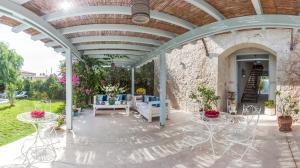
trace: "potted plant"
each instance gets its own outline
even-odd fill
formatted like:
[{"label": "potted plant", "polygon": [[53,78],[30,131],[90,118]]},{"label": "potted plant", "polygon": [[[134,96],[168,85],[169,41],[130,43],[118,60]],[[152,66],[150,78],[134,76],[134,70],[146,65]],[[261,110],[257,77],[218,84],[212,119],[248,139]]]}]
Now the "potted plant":
[{"label": "potted plant", "polygon": [[275,115],[275,105],[274,100],[269,100],[264,102],[265,110],[264,114],[269,115]]},{"label": "potted plant", "polygon": [[278,105],[277,107],[280,114],[280,116],[278,116],[279,131],[286,132],[290,132],[293,120],[293,116],[295,119],[295,115],[297,115],[299,111],[297,102],[293,100],[291,96],[289,95],[283,95],[282,92],[278,91],[277,90],[276,95],[278,99],[277,103]]},{"label": "potted plant", "polygon": [[138,88],[136,91],[137,95],[145,95],[146,93],[146,89],[144,88]]},{"label": "potted plant", "polygon": [[103,87],[102,86],[102,90],[107,94],[108,98],[109,105],[114,105],[116,100],[117,100],[117,95],[125,92],[126,91],[125,87],[121,87],[118,85],[108,85]]},{"label": "potted plant", "polygon": [[202,109],[199,110],[201,111],[206,111],[213,110],[213,108],[217,108],[217,102],[220,98],[220,97],[216,95],[214,89],[208,87],[203,85],[201,85],[197,88],[196,92],[192,92],[192,95],[191,93],[190,98],[197,101],[202,103]]},{"label": "potted plant", "polygon": [[73,115],[75,116],[79,116],[79,112],[78,108],[73,108]]},{"label": "potted plant", "polygon": [[57,130],[61,129],[61,126],[64,124],[65,120],[64,116],[62,115],[61,115],[57,118],[56,122],[57,120],[57,124],[55,128]]}]

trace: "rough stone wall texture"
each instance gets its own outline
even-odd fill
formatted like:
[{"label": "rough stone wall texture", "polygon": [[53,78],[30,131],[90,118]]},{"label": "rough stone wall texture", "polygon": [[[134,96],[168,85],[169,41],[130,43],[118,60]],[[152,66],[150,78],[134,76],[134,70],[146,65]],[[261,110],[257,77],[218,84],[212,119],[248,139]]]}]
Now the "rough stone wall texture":
[{"label": "rough stone wall texture", "polygon": [[[209,56],[207,57],[202,41],[200,40],[185,45],[180,49],[174,49],[170,52],[166,54],[167,74],[167,95],[170,100],[173,107],[179,109],[186,109],[186,102],[190,102],[189,96],[192,91],[195,90],[200,83],[204,83],[216,89],[218,95],[222,96],[222,101],[220,103],[220,108],[224,109],[225,99],[225,92],[231,84],[233,85],[236,83],[228,83],[229,73],[229,68],[228,57],[236,51],[241,49],[250,48],[256,48],[264,50],[275,56],[277,62],[275,75],[277,76],[276,81],[269,81],[277,84],[277,89],[281,89],[285,91],[292,91],[294,95],[300,97],[300,36],[298,33],[294,41],[294,50],[290,51],[291,37],[291,29],[268,29],[266,30],[258,30],[240,31],[235,33],[231,33],[212,36],[205,39],[208,48]],[[158,94],[159,82],[159,61],[155,59],[155,93]]]},{"label": "rough stone wall texture", "polygon": [[295,36],[293,43],[293,49],[290,54],[286,59],[282,59],[283,62],[278,62],[277,65],[278,70],[277,70],[279,73],[277,77],[278,84],[277,85],[277,89],[283,92],[283,94],[287,95],[291,95],[293,99],[299,103],[300,101],[300,35],[298,32]]}]

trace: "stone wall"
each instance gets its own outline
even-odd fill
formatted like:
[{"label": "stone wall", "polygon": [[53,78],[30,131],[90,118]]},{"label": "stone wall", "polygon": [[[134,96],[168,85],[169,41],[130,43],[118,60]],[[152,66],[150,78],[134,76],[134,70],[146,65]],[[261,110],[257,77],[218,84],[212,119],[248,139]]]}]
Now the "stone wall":
[{"label": "stone wall", "polygon": [[[293,95],[300,97],[300,37],[298,34],[295,38],[293,51],[290,50],[291,38],[291,29],[269,29],[263,30],[240,31],[240,32],[217,35],[205,39],[208,48],[209,56],[206,56],[206,52],[202,41],[198,40],[192,43],[187,44],[178,49],[174,49],[166,54],[167,74],[167,95],[171,102],[173,107],[179,109],[186,109],[186,102],[190,101],[189,96],[192,91],[196,89],[199,84],[204,83],[216,89],[217,90],[217,94],[221,96],[223,101],[220,102],[220,108],[224,109],[224,103],[226,90],[232,85],[235,85],[234,81],[229,80],[233,77],[227,74],[234,73],[234,69],[232,70],[230,62],[231,58],[229,56],[240,49],[255,48],[266,51],[275,57],[276,65],[276,72],[272,72],[271,76],[276,76],[273,81],[274,85],[286,91],[293,91]],[[155,59],[155,93],[158,94],[159,65],[159,61]]]}]

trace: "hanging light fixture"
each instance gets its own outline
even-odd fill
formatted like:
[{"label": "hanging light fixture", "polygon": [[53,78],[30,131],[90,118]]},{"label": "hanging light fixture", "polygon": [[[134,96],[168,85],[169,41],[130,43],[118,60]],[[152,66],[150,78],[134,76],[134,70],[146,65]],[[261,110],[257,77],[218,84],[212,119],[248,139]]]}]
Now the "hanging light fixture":
[{"label": "hanging light fixture", "polygon": [[145,24],[149,22],[150,18],[150,11],[149,0],[132,0],[132,22],[138,24]]}]

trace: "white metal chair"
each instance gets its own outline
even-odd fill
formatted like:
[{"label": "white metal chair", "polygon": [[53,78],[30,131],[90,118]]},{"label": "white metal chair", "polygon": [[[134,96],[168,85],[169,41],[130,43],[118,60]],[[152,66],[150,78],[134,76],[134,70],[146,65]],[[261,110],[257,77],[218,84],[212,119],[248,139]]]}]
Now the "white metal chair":
[{"label": "white metal chair", "polygon": [[229,128],[225,131],[224,138],[225,136],[225,141],[229,142],[230,145],[228,147],[225,151],[225,152],[230,149],[233,145],[238,145],[246,148],[245,149],[242,153],[238,154],[240,155],[240,160],[242,160],[245,155],[249,150],[250,149],[256,150],[257,151],[254,147],[254,142],[256,135],[256,131],[257,125],[259,121],[260,111],[261,113],[261,108],[253,105],[243,105],[242,118],[240,119],[234,120],[231,124],[230,128]]}]

